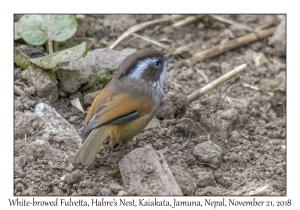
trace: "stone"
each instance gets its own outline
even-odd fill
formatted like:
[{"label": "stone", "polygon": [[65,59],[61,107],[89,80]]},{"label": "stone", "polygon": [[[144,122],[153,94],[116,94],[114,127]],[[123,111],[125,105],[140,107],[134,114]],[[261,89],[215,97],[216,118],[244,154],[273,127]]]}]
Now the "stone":
[{"label": "stone", "polygon": [[236,120],[237,119],[239,115],[238,111],[234,108],[230,108],[232,109],[220,110],[217,112],[218,118],[221,118],[223,120],[227,120],[231,121],[231,122]]},{"label": "stone", "polygon": [[[34,113],[37,119],[43,122],[43,127],[39,129],[43,132],[37,137],[41,140],[43,140],[43,147],[44,155],[43,160],[49,160],[48,164],[54,167],[64,167],[70,170],[74,167],[72,163],[73,161],[73,157],[77,151],[77,149],[81,143],[81,139],[76,130],[73,126],[60,115],[51,107],[44,103],[40,103],[36,105]],[[60,145],[63,141],[64,146],[69,149],[62,152],[60,148],[54,145]],[[54,144],[49,144],[53,141],[58,142]],[[41,155],[39,152],[37,155]]]},{"label": "stone", "polygon": [[20,192],[24,191],[24,185],[20,183],[17,183],[15,186],[15,190],[16,192]]},{"label": "stone", "polygon": [[127,196],[127,192],[123,191],[119,191],[117,195],[120,196]]},{"label": "stone", "polygon": [[124,49],[121,51],[112,50],[105,48],[101,49],[98,49],[88,52],[87,56],[83,57],[76,61],[71,61],[63,65],[58,66],[55,70],[59,83],[59,89],[64,92],[69,93],[76,93],[81,87],[81,91],[93,91],[99,89],[99,87],[103,87],[103,84],[109,80],[110,75],[116,71],[123,60],[129,55],[136,51],[135,49]]},{"label": "stone", "polygon": [[156,116],[159,119],[171,119],[175,118],[176,115],[183,113],[185,113],[186,109],[186,108],[188,105],[188,101],[186,96],[177,92],[174,92],[170,91],[166,94],[165,94],[162,101]]},{"label": "stone", "polygon": [[60,89],[57,91],[59,92],[59,96],[63,97],[67,97],[68,95],[68,94]]},{"label": "stone", "polygon": [[118,192],[123,190],[123,187],[121,186],[117,183],[112,183],[110,186],[111,191],[116,194],[117,192],[118,194]]},{"label": "stone", "polygon": [[270,38],[269,43],[269,44],[274,46],[277,52],[282,56],[286,56],[286,21],[284,18],[279,25],[278,25],[276,30],[272,37]]},{"label": "stone", "polygon": [[238,132],[240,131],[234,130],[231,132],[231,137],[235,139],[237,139],[241,138],[241,134]]},{"label": "stone", "polygon": [[222,171],[221,169],[219,169],[212,171],[214,172],[214,176],[216,180],[217,183],[225,188],[227,188],[231,186],[234,182],[235,181],[232,175],[233,174],[231,174],[227,172]]},{"label": "stone", "polygon": [[69,184],[77,184],[83,180],[84,178],[84,173],[80,170],[76,169],[78,170],[73,171],[70,175],[68,175],[65,177],[65,181]]},{"label": "stone", "polygon": [[105,188],[101,188],[100,193],[100,195],[107,196],[111,196],[112,194],[111,189],[107,188],[103,187]]},{"label": "stone", "polygon": [[45,70],[34,65],[32,65],[27,69],[29,70],[24,70],[22,73],[22,77],[27,80],[30,86],[34,85],[34,89],[33,89],[28,92],[34,92],[36,96],[37,96],[50,102],[50,103],[54,103],[58,98],[59,97],[56,78],[56,74],[51,70]]},{"label": "stone", "polygon": [[[175,179],[161,151],[155,151],[150,144],[144,147],[135,149],[129,153],[123,158],[118,163],[124,186],[129,195],[182,195],[182,192]],[[149,180],[152,182],[149,185]]]},{"label": "stone", "polygon": [[170,166],[170,168],[177,183],[180,188],[181,188],[183,195],[194,195],[197,188],[197,179],[193,177],[188,173],[181,167],[177,165],[172,165],[174,166]]},{"label": "stone", "polygon": [[199,172],[198,175],[197,182],[198,180],[197,186],[201,188],[208,186],[214,186],[216,185],[216,181],[213,173],[211,172]]},{"label": "stone", "polygon": [[58,93],[58,89],[56,83],[56,76],[53,72],[52,70],[44,70],[40,69],[38,70],[34,70],[35,72],[35,77],[40,79],[38,79],[35,83],[34,81],[35,93],[39,98],[42,98],[50,102],[50,103],[54,103],[58,98],[59,97]]},{"label": "stone", "polygon": [[39,123],[37,121],[33,121],[32,124],[32,128],[34,129],[38,129],[39,127]]},{"label": "stone", "polygon": [[79,119],[79,117],[77,116],[71,116],[69,120],[70,123],[74,123],[78,121]]},{"label": "stone", "polygon": [[198,160],[202,163],[209,165],[212,168],[218,168],[218,167],[221,163],[223,151],[221,147],[211,141],[205,141],[205,142],[198,144],[194,147],[193,154],[197,160]]},{"label": "stone", "polygon": [[89,80],[89,78],[87,74],[82,73],[79,71],[74,71],[64,70],[58,69],[60,70],[56,70],[56,74],[58,78],[59,84],[59,88],[61,92],[70,93],[75,93],[81,86],[83,84],[87,83]]},{"label": "stone", "polygon": [[102,90],[98,90],[93,92],[92,92],[85,95],[84,98],[84,105],[86,106],[90,106],[96,97]]},{"label": "stone", "polygon": [[[31,100],[30,98],[26,97],[21,97],[21,101],[23,105],[24,109],[30,110],[31,109],[37,104],[37,100]],[[27,110],[24,110],[24,114],[25,112]]]},{"label": "stone", "polygon": [[31,87],[26,88],[25,87],[24,92],[29,95],[33,95],[36,91],[35,87],[33,86]]}]

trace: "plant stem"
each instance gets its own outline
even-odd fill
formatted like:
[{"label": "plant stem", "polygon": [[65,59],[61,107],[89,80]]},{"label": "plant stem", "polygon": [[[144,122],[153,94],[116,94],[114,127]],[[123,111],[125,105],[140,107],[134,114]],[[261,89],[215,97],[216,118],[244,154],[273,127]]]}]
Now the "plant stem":
[{"label": "plant stem", "polygon": [[20,96],[21,95],[25,93],[18,87],[18,86],[14,85],[14,93]]},{"label": "plant stem", "polygon": [[197,53],[191,58],[189,59],[193,62],[200,62],[206,60],[206,59],[214,57],[228,51],[245,45],[258,40],[265,37],[270,36],[275,33],[276,27],[266,29],[262,30],[253,32],[241,37],[239,37],[235,39],[227,41],[226,42],[203,51],[201,51]]},{"label": "plant stem", "polygon": [[53,44],[54,52],[58,52],[59,50],[59,43],[55,41],[53,41]]},{"label": "plant stem", "polygon": [[238,74],[246,68],[246,64],[243,64],[241,65],[215,80],[207,85],[196,91],[188,96],[188,102],[190,103],[199,98],[205,94],[207,93],[214,88],[218,86],[224,82],[229,80],[230,79],[234,76]]},{"label": "plant stem", "polygon": [[53,53],[53,49],[52,40],[50,39],[48,39],[48,42],[49,54],[52,54]]}]

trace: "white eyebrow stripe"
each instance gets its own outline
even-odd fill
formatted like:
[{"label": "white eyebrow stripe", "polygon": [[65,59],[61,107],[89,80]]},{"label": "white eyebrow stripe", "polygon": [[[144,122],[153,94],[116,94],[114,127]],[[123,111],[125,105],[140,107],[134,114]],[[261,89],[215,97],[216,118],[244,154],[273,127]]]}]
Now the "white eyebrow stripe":
[{"label": "white eyebrow stripe", "polygon": [[159,60],[156,58],[148,58],[143,60],[142,60],[137,63],[139,64],[137,64],[135,69],[129,76],[129,77],[138,79],[139,78],[140,78],[142,74],[143,74],[145,69],[151,64]]}]

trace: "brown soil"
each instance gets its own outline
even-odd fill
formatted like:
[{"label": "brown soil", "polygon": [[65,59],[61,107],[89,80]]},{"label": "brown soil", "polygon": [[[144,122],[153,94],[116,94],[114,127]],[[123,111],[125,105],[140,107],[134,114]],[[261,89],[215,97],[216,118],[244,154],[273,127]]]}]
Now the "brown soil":
[{"label": "brown soil", "polygon": [[[166,80],[164,101],[160,111],[147,128],[137,135],[129,145],[118,147],[111,152],[104,148],[98,154],[96,160],[89,168],[78,166],[70,169],[67,164],[60,167],[51,167],[50,161],[59,163],[58,157],[72,156],[78,149],[79,141],[71,136],[80,133],[85,115],[71,105],[69,100],[78,96],[82,102],[85,94],[80,92],[60,98],[53,104],[43,101],[53,108],[76,129],[68,137],[62,139],[57,136],[46,135],[46,123],[34,115],[35,105],[43,100],[36,97],[15,96],[15,144],[14,191],[15,195],[106,195],[129,194],[124,187],[118,165],[119,160],[135,148],[151,144],[155,150],[165,150],[164,155],[174,176],[184,195],[241,195],[254,190],[258,190],[257,195],[286,195],[286,88],[286,59],[277,52],[274,46],[268,44],[268,37],[195,65],[184,61],[198,51],[215,46],[225,40],[247,34],[246,30],[208,19],[177,28],[172,27],[172,23],[168,22],[152,25],[137,33],[171,46],[163,52],[175,53],[176,49],[178,53],[168,64],[168,79]],[[93,49],[108,47],[129,27],[138,23],[161,17],[165,15],[88,15],[78,21],[79,28],[75,37],[91,37],[96,39]],[[242,63],[247,63],[247,69],[241,74],[239,79],[221,86],[184,108],[178,102],[181,94],[187,95],[202,87],[207,83],[200,71],[204,73],[209,83]],[[198,158],[199,144],[208,140],[221,147],[222,157],[216,165],[203,162]],[[278,20],[276,15],[223,15],[253,28]],[[160,48],[135,36],[130,36],[117,45],[115,49],[133,48],[140,49],[150,47]],[[29,83],[22,76],[22,71],[16,67],[14,79],[21,88],[30,91]],[[78,185],[92,186],[92,189],[69,189],[73,184]],[[260,59],[260,64],[256,63],[260,52],[267,59]],[[244,83],[254,85],[258,90],[245,87]],[[44,147],[39,141],[46,142]],[[65,135],[63,129],[60,134]],[[46,188],[41,186],[55,186]]]}]

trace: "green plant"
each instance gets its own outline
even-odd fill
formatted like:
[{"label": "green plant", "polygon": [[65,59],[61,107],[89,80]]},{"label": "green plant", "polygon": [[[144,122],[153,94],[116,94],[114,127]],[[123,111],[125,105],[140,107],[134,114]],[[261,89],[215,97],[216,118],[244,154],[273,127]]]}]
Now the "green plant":
[{"label": "green plant", "polygon": [[76,60],[83,56],[87,54],[87,50],[86,41],[74,47],[61,51],[53,53],[53,41],[55,46],[58,50],[58,42],[63,42],[72,37],[76,33],[77,29],[77,24],[76,15],[23,15],[15,26],[15,34],[23,38],[24,41],[30,45],[37,46],[41,46],[47,42],[48,46],[49,54],[43,57],[31,59],[23,53],[17,48],[14,49],[15,55],[14,62],[18,65],[23,69],[25,69],[32,63],[44,69],[53,69],[60,63],[69,61]]},{"label": "green plant", "polygon": [[20,18],[17,27],[18,32],[23,39],[29,44],[35,46],[39,46],[44,44],[48,39],[49,54],[53,53],[53,46],[52,41],[61,42],[65,41],[74,35],[77,30],[77,24],[76,15],[25,15]]}]

